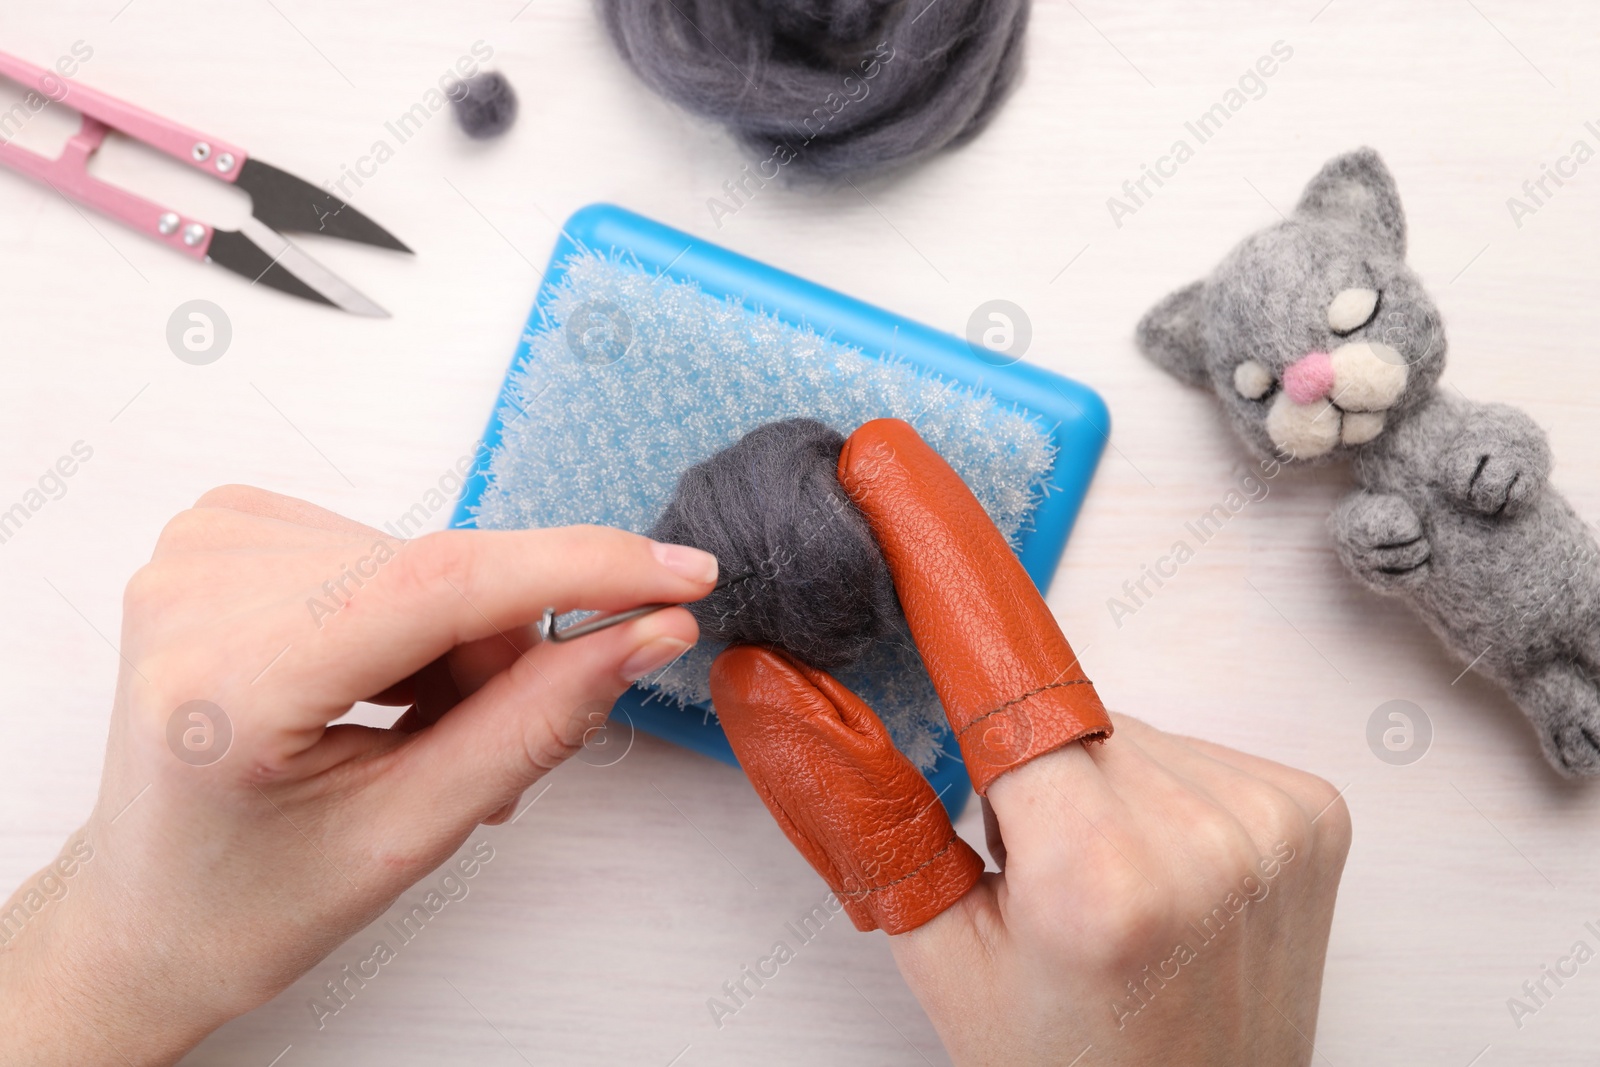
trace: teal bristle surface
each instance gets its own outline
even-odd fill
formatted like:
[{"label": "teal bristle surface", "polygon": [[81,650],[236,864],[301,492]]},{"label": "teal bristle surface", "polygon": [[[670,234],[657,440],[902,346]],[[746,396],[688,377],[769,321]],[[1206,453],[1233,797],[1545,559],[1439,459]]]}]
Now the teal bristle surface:
[{"label": "teal bristle surface", "polygon": [[[681,472],[766,422],[803,415],[825,422],[846,435],[874,417],[900,417],[910,422],[965,480],[1001,531],[1014,542],[1033,511],[1055,459],[1049,429],[1027,414],[1000,405],[985,391],[941,381],[891,357],[877,358],[762,312],[704,294],[696,285],[646,273],[629,260],[583,252],[570,258],[536,329],[524,337],[526,352],[512,370],[509,395],[515,400],[501,411],[502,436],[490,458],[488,478],[474,516],[481,528],[520,528],[596,523],[644,533],[670,499]],[[882,639],[861,661],[834,673],[875,709],[902,750],[924,771],[939,757],[943,711],[908,633]],[[677,662],[643,682],[666,701],[710,706],[708,669],[723,644],[705,639]],[[597,361],[606,339],[598,334],[588,348],[568,344],[567,322],[575,314],[614,337],[631,337],[626,352],[613,363]]]}]

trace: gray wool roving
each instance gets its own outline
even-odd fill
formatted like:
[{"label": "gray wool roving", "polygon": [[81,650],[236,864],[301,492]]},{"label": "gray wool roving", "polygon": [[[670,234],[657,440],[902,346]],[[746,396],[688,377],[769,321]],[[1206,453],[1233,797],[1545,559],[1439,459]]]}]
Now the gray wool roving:
[{"label": "gray wool roving", "polygon": [[840,667],[858,660],[875,641],[889,633],[900,614],[891,576],[870,528],[838,482],[836,468],[845,437],[817,420],[796,418],[761,425],[721,451],[683,472],[674,496],[649,534],[656,540],[697,547],[716,555],[723,577],[749,575],[688,606],[705,633],[717,639],[777,646],[818,669]]},{"label": "gray wool roving", "polygon": [[1175,291],[1145,315],[1136,332],[1143,353],[1178,377],[1214,390],[1244,441],[1259,454],[1289,463],[1350,459],[1360,489],[1341,501],[1329,521],[1340,560],[1369,588],[1407,600],[1464,662],[1500,683],[1532,721],[1549,762],[1565,775],[1600,775],[1600,551],[1589,528],[1547,480],[1553,463],[1544,433],[1524,413],[1504,405],[1472,403],[1437,386],[1447,349],[1439,312],[1405,261],[1405,220],[1395,183],[1376,152],[1365,148],[1333,159],[1311,181],[1291,217],[1243,240],[1207,278]]},{"label": "gray wool roving", "polygon": [[711,0],[598,0],[606,28],[623,57],[652,89],[693,112],[720,122],[761,157],[752,173],[758,184],[782,174],[851,175],[918,158],[972,138],[985,126],[1017,78],[1030,0]]}]

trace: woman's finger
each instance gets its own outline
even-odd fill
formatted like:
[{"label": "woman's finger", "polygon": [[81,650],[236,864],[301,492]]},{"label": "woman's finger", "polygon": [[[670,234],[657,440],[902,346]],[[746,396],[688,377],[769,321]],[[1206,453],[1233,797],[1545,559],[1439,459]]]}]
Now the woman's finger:
[{"label": "woman's finger", "polygon": [[860,426],[846,441],[837,464],[840,483],[865,518],[882,549],[910,630],[947,716],[976,791],[986,796],[992,781],[1033,758],[1084,739],[1104,739],[1112,730],[1106,711],[1044,600],[977,498],[947,462],[902,419],[877,419]]},{"label": "woman's finger", "polygon": [[1130,738],[1125,742],[1117,735],[1102,745],[1075,745],[1046,754],[998,778],[987,795],[1007,854],[1007,877],[1021,877],[1034,884],[1067,886],[1088,883],[1095,874],[1111,873],[1113,883],[1155,888],[1168,882],[1172,859],[1185,849],[1181,835],[1167,834],[1165,812],[1193,812],[1197,818],[1212,805]]},{"label": "woman's finger", "polygon": [[[632,680],[672,662],[697,639],[697,625],[686,610],[670,608],[566,644],[546,644],[533,649],[395,752],[394,764],[374,787],[375,802],[386,810],[388,824],[435,828],[441,834],[487,819],[535,781],[581,748],[586,732],[598,726]],[[394,819],[399,809],[410,813]]]},{"label": "woman's finger", "polygon": [[312,714],[338,714],[353,701],[384,689],[460,645],[495,638],[515,649],[523,631],[552,606],[558,613],[581,608],[611,611],[645,604],[693,601],[709,592],[716,578],[716,560],[709,554],[683,546],[659,544],[641,536],[605,527],[571,527],[558,529],[513,531],[446,531],[401,544],[392,558],[377,559],[339,586],[351,595],[326,607],[313,623],[301,608],[293,636],[304,643],[293,663],[269,681],[278,686],[293,686]]},{"label": "woman's finger", "polygon": [[208,509],[226,509],[330,532],[386,536],[376,529],[303,500],[247,485],[229,484],[209,490],[196,501],[195,508]]},{"label": "woman's finger", "polygon": [[509,629],[503,632],[462,645],[451,651],[448,658],[452,678],[461,696],[469,696],[508,667],[524,653],[538,644],[540,639],[534,626],[523,626]]},{"label": "woman's finger", "polygon": [[929,921],[964,897],[982,875],[984,862],[956,833],[933,788],[894,744],[885,726],[865,702],[830,675],[771,649],[735,644],[720,654],[710,672],[711,692],[728,740],[760,797],[790,841],[827,882],[858,929],[903,933]]},{"label": "woman's finger", "polygon": [[320,550],[337,551],[344,546],[369,546],[375,539],[370,535],[305,526],[280,518],[231,509],[195,507],[177,514],[164,525],[152,552],[152,561],[180,554],[262,552],[283,554],[304,553]]}]

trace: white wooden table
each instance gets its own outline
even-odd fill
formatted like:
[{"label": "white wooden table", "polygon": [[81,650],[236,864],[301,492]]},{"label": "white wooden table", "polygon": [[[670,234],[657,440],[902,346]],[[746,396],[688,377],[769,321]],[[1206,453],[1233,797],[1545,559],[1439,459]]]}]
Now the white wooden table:
[{"label": "white wooden table", "polygon": [[[904,314],[959,332],[978,303],[999,296],[1025,307],[1035,330],[1029,358],[1090,383],[1110,401],[1117,430],[1049,599],[1111,705],[1156,723],[1306,767],[1346,787],[1357,832],[1332,936],[1316,1063],[1339,1065],[1589,1064],[1600,1055],[1600,962],[1590,963],[1519,1029],[1506,1001],[1600,921],[1600,791],[1557,781],[1510,701],[1445,656],[1421,623],[1345,579],[1322,528],[1346,476],[1284,474],[1133,617],[1114,624],[1105,604],[1237,481],[1246,459],[1210,402],[1144,363],[1130,338],[1140,312],[1290,204],[1324,158],[1366,142],[1385,153],[1409,206],[1412,260],[1443,307],[1452,343],[1448,378],[1470,396],[1519,404],[1548,428],[1559,462],[1553,479],[1587,518],[1600,517],[1600,360],[1594,345],[1600,266],[1600,163],[1588,164],[1518,226],[1505,202],[1600,120],[1600,13],[1592,5],[1471,0],[1220,3],[1038,0],[1022,87],[976,144],[896,178],[833,191],[769,189],[717,229],[705,204],[745,160],[720,131],[666,106],[625,73],[583,0],[312,3],[308,0],[76,0],[5,6],[1,47],[44,64],[86,42],[85,82],[240,142],[298,175],[336,179],[480,39],[522,95],[522,119],[506,140],[477,146],[435,116],[355,191],[354,202],[417,249],[415,261],[322,242],[314,252],[397,315],[380,322],[327,313],[183,260],[20,179],[0,174],[0,310],[8,375],[0,396],[0,507],[8,507],[79,440],[93,458],[0,549],[0,664],[8,693],[0,758],[0,884],[14,885],[50,857],[94,799],[114,677],[120,590],[167,518],[215,483],[245,481],[296,494],[376,525],[403,512],[473,443],[512,351],[560,218],[589,201],[610,200]],[[271,1004],[223,1029],[185,1061],[194,1064],[941,1063],[935,1034],[893,968],[885,940],[836,920],[721,1030],[705,1004],[824,893],[736,771],[642,736],[614,767],[564,766],[519,822],[475,834],[495,851],[470,889],[319,1032],[307,1001],[358,948],[352,943]],[[1115,226],[1105,203],[1280,40],[1293,56],[1153,197]],[[1434,725],[1432,751],[1410,767],[1380,763],[1364,740],[1369,715],[1391,698],[1416,702]],[[234,329],[230,351],[208,367],[179,362],[164,340],[170,312],[195,297],[224,307]],[[227,224],[243,205],[122,151],[105,172],[180,194]],[[42,137],[58,119],[45,111],[25,131]]]}]

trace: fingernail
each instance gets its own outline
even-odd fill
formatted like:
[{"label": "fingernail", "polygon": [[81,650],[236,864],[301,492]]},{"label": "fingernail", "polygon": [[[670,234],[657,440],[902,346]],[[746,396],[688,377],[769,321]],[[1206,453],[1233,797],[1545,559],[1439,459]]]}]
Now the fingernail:
[{"label": "fingernail", "polygon": [[708,552],[687,546],[660,542],[652,542],[652,551],[662,565],[681,577],[698,582],[714,582],[718,574],[717,558]]},{"label": "fingernail", "polygon": [[626,680],[632,682],[670,663],[681,655],[690,645],[679,639],[668,637],[658,637],[637,649],[625,662],[621,669],[621,673]]}]

